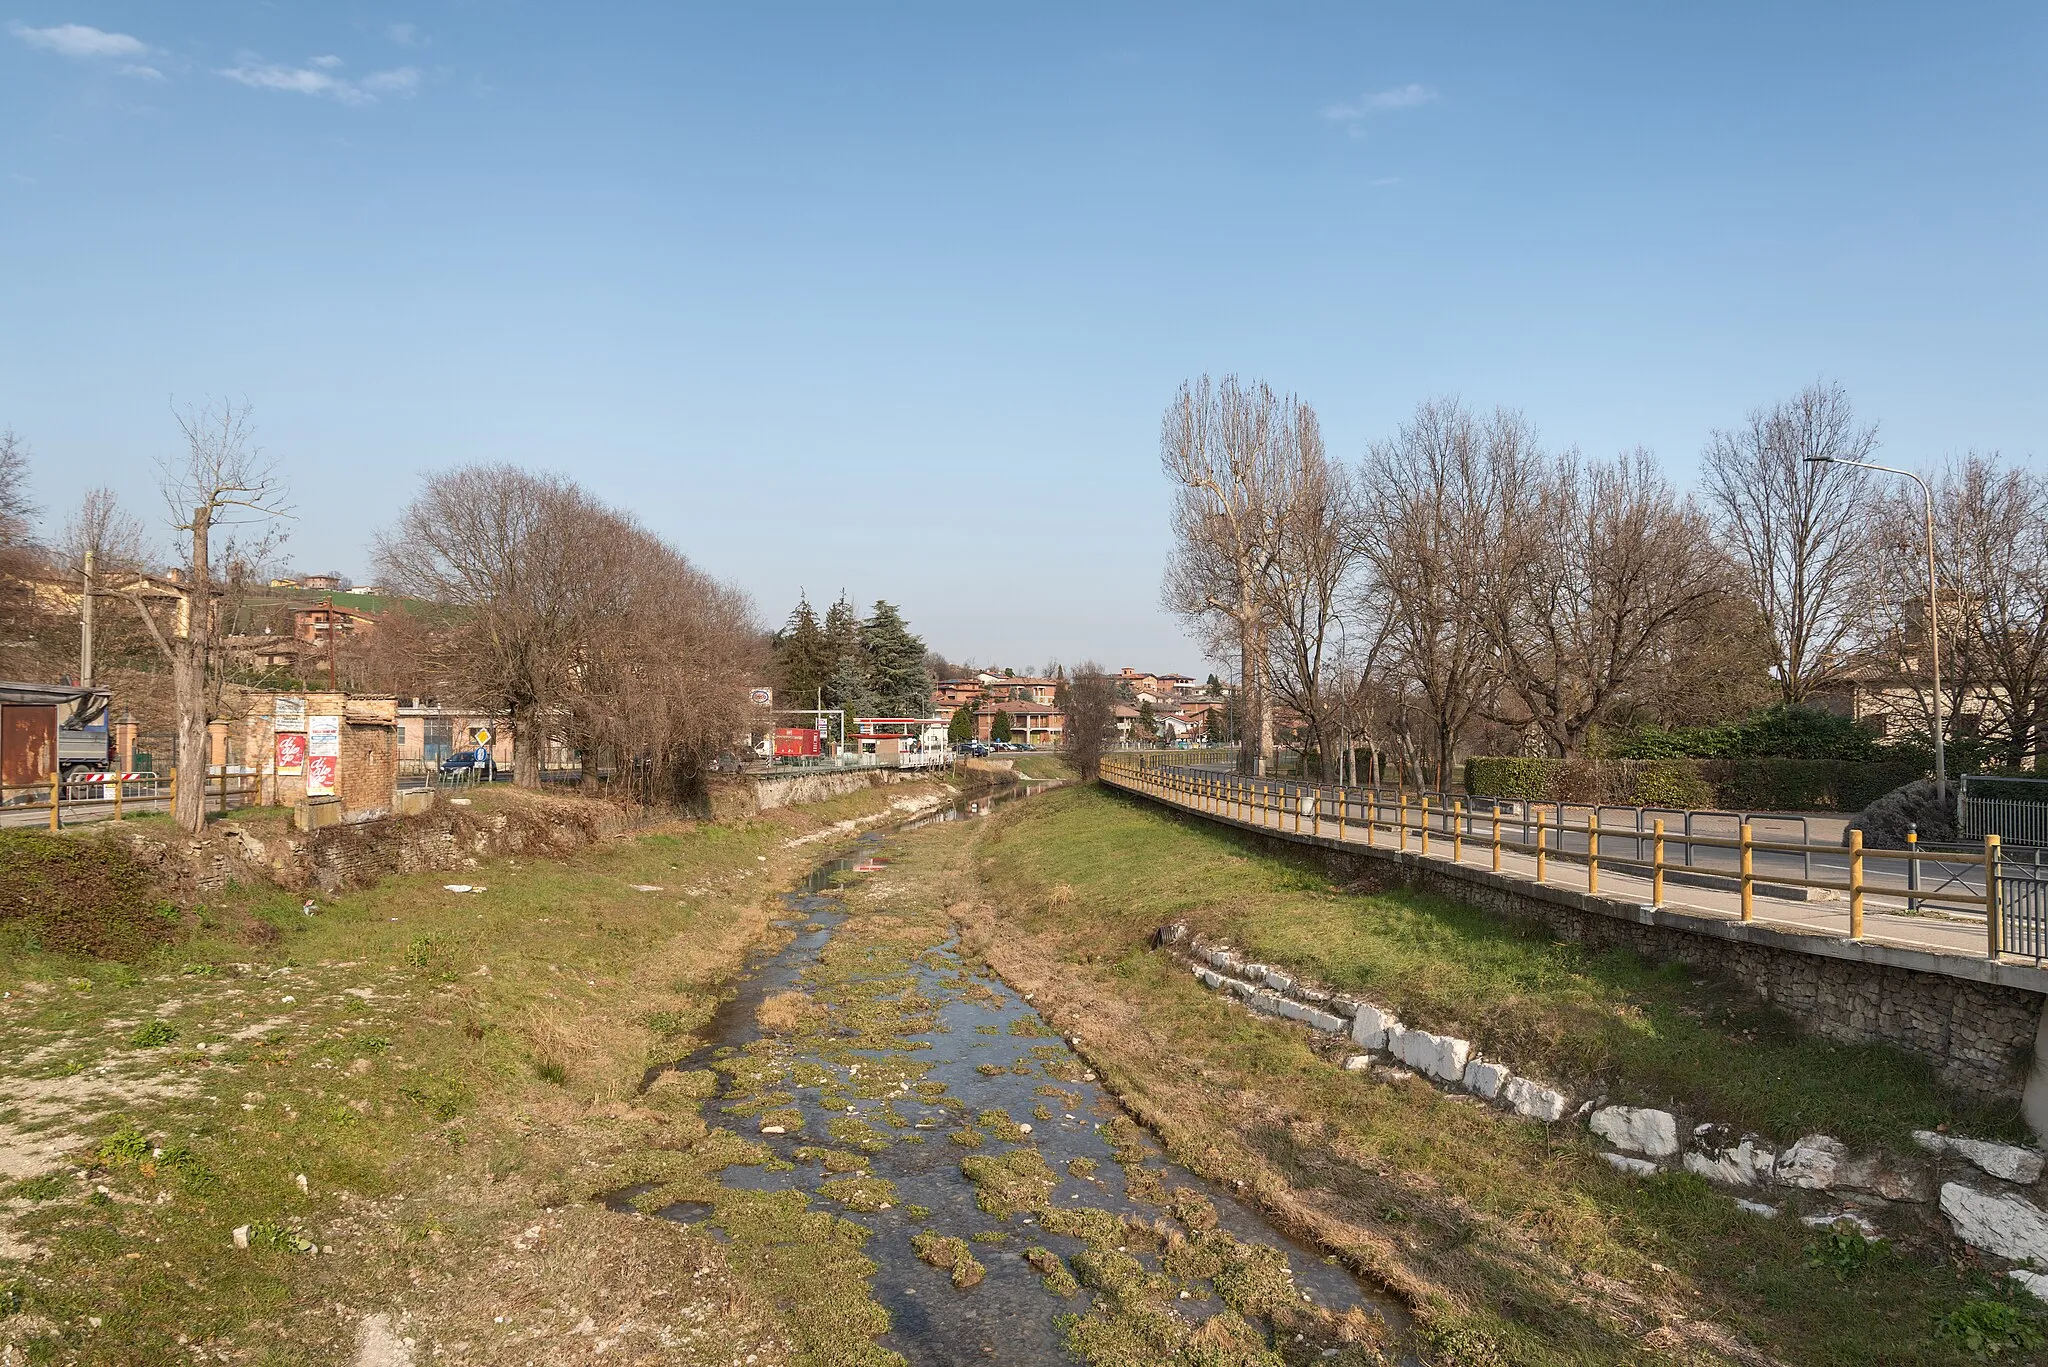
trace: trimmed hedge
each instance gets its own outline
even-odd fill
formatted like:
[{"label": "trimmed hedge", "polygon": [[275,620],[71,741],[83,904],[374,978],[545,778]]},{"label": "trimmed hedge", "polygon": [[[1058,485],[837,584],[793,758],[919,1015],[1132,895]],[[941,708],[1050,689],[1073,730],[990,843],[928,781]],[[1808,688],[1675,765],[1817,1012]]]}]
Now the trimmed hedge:
[{"label": "trimmed hedge", "polygon": [[1881,796],[1922,776],[1921,769],[1909,763],[1773,758],[1721,759],[1588,760],[1523,757],[1472,757],[1465,762],[1465,787],[1467,794],[1515,799],[1742,810],[1824,810],[1859,811]]}]

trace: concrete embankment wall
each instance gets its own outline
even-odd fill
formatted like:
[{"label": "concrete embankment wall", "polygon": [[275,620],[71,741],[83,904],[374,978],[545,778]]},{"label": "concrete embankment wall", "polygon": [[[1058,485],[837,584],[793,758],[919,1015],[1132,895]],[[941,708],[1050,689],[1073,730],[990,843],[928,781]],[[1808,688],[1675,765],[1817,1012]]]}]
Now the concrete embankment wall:
[{"label": "concrete embankment wall", "polygon": [[[1232,828],[1260,848],[1314,858],[1339,881],[1398,884],[1463,902],[1511,919],[1539,924],[1559,938],[1595,948],[1626,947],[1654,962],[1677,962],[1732,978],[1818,1035],[1841,1042],[1890,1044],[1929,1060],[1945,1084],[2022,1101],[2035,1132],[2048,1132],[2048,1039],[2044,1039],[2043,1004],[2048,997],[2048,973],[2032,966],[1927,952],[1683,913],[1575,891],[1391,849],[1339,848],[1329,837],[1281,834],[1162,801],[1161,806],[1192,819]],[[1156,800],[1105,777],[1104,782],[1129,797]]]},{"label": "concrete embankment wall", "polygon": [[711,787],[713,813],[719,819],[756,814],[773,809],[814,803],[880,786],[946,777],[948,771],[884,769],[878,768],[835,771],[801,771],[739,776],[714,780]]}]

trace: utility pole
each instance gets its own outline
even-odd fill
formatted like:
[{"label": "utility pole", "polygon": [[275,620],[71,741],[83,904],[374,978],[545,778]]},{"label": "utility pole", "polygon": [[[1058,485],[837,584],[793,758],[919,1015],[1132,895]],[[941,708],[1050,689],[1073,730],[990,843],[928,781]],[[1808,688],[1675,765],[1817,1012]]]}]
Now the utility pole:
[{"label": "utility pole", "polygon": [[84,552],[81,615],[80,665],[80,686],[89,688],[93,682],[94,662],[94,584],[95,552],[91,548]]},{"label": "utility pole", "polygon": [[336,663],[336,626],[331,592],[325,600],[330,692],[338,691]]},{"label": "utility pole", "polygon": [[1930,655],[1933,701],[1933,761],[1938,794],[1945,799],[1947,788],[1944,742],[1944,717],[1940,665],[1934,499],[1928,482],[1915,472],[1868,462],[1845,460],[1827,455],[1806,457],[1808,463],[1828,463],[1893,474],[1913,480],[1921,489],[1925,505],[1925,534],[1927,565],[1927,627]]}]

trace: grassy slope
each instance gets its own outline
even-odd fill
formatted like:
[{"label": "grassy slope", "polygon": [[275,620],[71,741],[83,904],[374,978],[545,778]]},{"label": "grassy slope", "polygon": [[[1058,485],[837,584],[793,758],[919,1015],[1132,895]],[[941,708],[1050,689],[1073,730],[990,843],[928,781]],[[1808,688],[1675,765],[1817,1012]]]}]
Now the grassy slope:
[{"label": "grassy slope", "polygon": [[1412,1023],[1470,1033],[1539,1076],[1606,1079],[1615,1094],[1647,1102],[1675,1098],[1782,1136],[1818,1126],[1864,1141],[1958,1115],[1915,1063],[1883,1049],[1845,1049],[1805,1040],[1729,996],[1619,956],[1592,958],[1441,901],[1396,895],[1341,896],[1317,875],[1094,789],[1070,789],[1002,814],[980,843],[978,863],[993,913],[979,927],[993,961],[1085,1039],[1093,1058],[1188,1162],[1259,1192],[1267,1205],[1412,1297],[1450,1361],[1550,1363],[1743,1360],[1743,1340],[1795,1363],[1934,1363],[1964,1360],[1931,1332],[1939,1316],[1974,1296],[2009,1293],[1952,1262],[1945,1242],[1910,1235],[1849,1280],[1811,1262],[1816,1236],[1790,1219],[1759,1221],[1689,1176],[1635,1182],[1607,1171],[1575,1129],[1552,1132],[1440,1094],[1418,1081],[1390,1085],[1339,1072],[1308,1051],[1305,1031],[1256,1021],[1212,996],[1144,944],[1152,928],[1178,916],[1281,962],[1393,1002]]},{"label": "grassy slope", "polygon": [[[682,824],[560,861],[496,860],[462,874],[412,876],[327,901],[309,919],[288,894],[231,889],[198,919],[220,929],[254,915],[282,932],[268,947],[201,937],[129,965],[31,952],[19,936],[0,947],[0,1137],[52,1132],[73,1157],[52,1176],[0,1189],[0,1234],[30,1240],[42,1256],[25,1270],[0,1260],[0,1341],[30,1345],[31,1361],[189,1362],[188,1338],[250,1362],[334,1362],[350,1357],[365,1313],[404,1315],[405,1332],[466,1362],[572,1361],[600,1350],[632,1360],[668,1337],[673,1361],[833,1361],[840,1317],[865,1322],[858,1255],[832,1259],[775,1227],[728,1245],[656,1220],[611,1214],[586,1199],[643,1176],[706,1181],[736,1155],[704,1140],[697,1099],[668,1088],[634,1094],[644,1067],[686,1052],[740,958],[779,910],[771,894],[830,852],[826,841],[790,848],[792,836],[882,809],[905,791],[891,788],[728,826]],[[229,1231],[253,1224],[254,1248],[236,1250]],[[453,880],[485,885],[482,895],[443,892]]]}]

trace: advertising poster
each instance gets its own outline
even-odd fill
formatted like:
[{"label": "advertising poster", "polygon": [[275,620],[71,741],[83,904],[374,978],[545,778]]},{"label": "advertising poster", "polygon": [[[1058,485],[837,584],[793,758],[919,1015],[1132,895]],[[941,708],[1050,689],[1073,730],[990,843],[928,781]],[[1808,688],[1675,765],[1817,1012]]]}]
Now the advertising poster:
[{"label": "advertising poster", "polygon": [[307,739],[302,732],[287,733],[281,732],[275,736],[275,774],[279,777],[297,777],[304,773]]},{"label": "advertising poster", "polygon": [[308,716],[306,722],[305,792],[308,797],[335,796],[338,773],[341,718],[333,716]]},{"label": "advertising poster", "polygon": [[274,720],[274,730],[278,732],[291,732],[302,733],[306,730],[307,714],[306,698],[298,696],[279,696],[275,699]]}]

